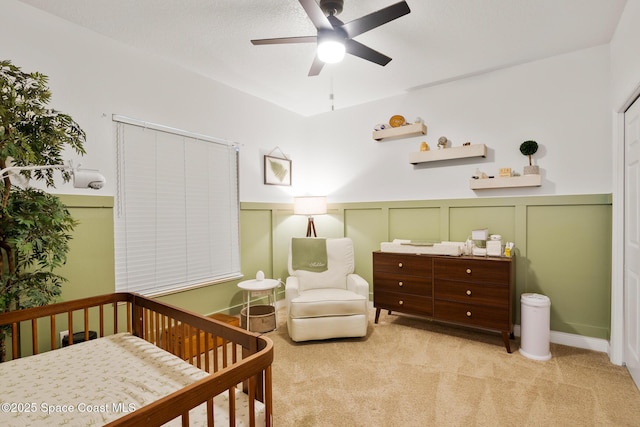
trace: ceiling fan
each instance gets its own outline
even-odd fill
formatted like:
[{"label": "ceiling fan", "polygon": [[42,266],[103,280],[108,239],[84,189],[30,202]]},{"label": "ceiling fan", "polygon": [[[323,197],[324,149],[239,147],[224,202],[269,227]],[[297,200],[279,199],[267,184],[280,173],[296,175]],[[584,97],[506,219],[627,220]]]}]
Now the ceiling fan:
[{"label": "ceiling fan", "polygon": [[[344,0],[320,0],[319,4],[314,0],[298,0],[302,6],[317,30],[317,36],[288,37],[250,40],[253,45],[304,43],[317,43],[318,51],[309,71],[309,76],[315,76],[319,74],[326,62],[337,62],[342,59],[345,52],[383,66],[390,62],[391,58],[356,41],[352,38],[400,17],[410,13],[410,9],[406,1],[402,1],[344,24],[337,16],[343,9]],[[323,56],[325,53],[324,49],[333,47],[339,49],[338,58],[328,58]]]}]

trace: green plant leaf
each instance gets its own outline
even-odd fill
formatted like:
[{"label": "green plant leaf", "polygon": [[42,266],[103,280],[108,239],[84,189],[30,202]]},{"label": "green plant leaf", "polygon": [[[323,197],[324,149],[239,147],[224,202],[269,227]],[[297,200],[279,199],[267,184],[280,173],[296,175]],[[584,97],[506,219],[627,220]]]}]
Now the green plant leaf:
[{"label": "green plant leaf", "polygon": [[[48,304],[61,294],[61,286],[65,280],[53,271],[66,263],[72,232],[77,223],[71,216],[66,206],[56,197],[43,191],[11,185],[10,178],[0,179],[0,312]],[[84,154],[85,133],[71,117],[47,106],[51,96],[48,86],[48,77],[39,73],[26,73],[9,61],[1,60],[0,65],[0,170],[8,166],[56,165],[64,163],[64,154],[69,148],[79,154]],[[24,177],[40,180],[50,187],[54,187],[54,176],[59,170],[20,171]],[[5,338],[6,328],[0,328],[0,349]],[[62,171],[63,180],[68,181],[71,177],[69,172]]]},{"label": "green plant leaf", "polygon": [[520,146],[520,150],[523,155],[530,156],[536,153],[538,149],[538,145],[536,141],[530,140],[528,140],[523,142]]}]

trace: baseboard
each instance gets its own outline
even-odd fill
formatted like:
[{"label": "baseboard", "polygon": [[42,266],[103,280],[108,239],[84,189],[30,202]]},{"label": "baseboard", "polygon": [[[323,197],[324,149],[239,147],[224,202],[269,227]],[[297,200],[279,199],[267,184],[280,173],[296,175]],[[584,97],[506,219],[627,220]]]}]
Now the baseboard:
[{"label": "baseboard", "polygon": [[[609,352],[610,345],[608,340],[555,331],[550,331],[550,342],[553,343],[578,348],[606,353]],[[521,327],[517,323],[514,327],[514,335],[520,337]],[[276,308],[279,309],[284,308],[285,304],[285,300],[278,300],[276,303]],[[373,309],[373,302],[369,300],[368,304],[370,309]]]},{"label": "baseboard", "polygon": [[[609,349],[609,343],[607,340],[567,333],[554,331],[550,331],[550,342],[557,344],[601,352],[608,353]],[[514,333],[516,336],[520,336],[520,325],[514,325]]]}]

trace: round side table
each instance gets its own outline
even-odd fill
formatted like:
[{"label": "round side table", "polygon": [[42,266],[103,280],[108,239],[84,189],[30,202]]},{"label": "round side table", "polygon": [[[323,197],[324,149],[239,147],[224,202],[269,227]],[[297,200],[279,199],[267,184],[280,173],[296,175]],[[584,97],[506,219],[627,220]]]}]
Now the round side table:
[{"label": "round side table", "polygon": [[274,316],[275,330],[277,327],[277,322],[275,305],[276,301],[276,289],[279,285],[281,281],[274,279],[264,279],[262,280],[252,279],[250,280],[242,281],[237,284],[238,287],[243,290],[246,297],[246,301],[245,305],[246,309],[246,329],[250,332],[250,316],[251,298],[259,296],[267,296],[268,304],[272,306],[274,310]]}]

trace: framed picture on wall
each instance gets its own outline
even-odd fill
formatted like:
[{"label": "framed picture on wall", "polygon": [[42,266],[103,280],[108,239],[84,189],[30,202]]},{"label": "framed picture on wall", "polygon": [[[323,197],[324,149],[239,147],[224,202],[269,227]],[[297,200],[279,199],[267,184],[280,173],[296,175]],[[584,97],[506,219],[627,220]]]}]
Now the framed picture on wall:
[{"label": "framed picture on wall", "polygon": [[264,184],[271,185],[275,185],[292,186],[292,181],[291,173],[292,165],[292,161],[288,159],[264,155]]}]

